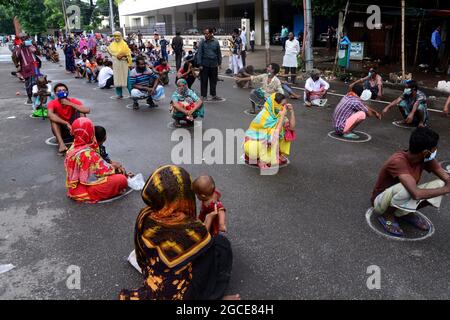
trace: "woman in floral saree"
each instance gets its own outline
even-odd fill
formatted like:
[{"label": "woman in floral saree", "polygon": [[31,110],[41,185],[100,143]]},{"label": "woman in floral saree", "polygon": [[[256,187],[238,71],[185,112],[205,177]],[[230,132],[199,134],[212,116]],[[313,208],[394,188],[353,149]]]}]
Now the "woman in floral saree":
[{"label": "woman in floral saree", "polygon": [[65,160],[66,178],[66,186],[68,189],[68,196],[74,200],[93,203],[103,200],[109,199],[118,195],[124,191],[127,187],[127,177],[123,174],[115,174],[116,168],[112,165],[103,160],[99,153],[99,148],[95,138],[95,133],[94,126],[91,120],[85,117],[80,117],[73,122],[72,127],[72,134],[74,137],[74,143],[67,152]]},{"label": "woman in floral saree", "polygon": [[141,193],[143,201],[148,205],[140,211],[136,221],[134,238],[137,263],[141,268],[144,279],[144,286],[135,290],[122,290],[119,296],[119,300],[156,300],[227,299],[239,299],[239,295],[224,296],[230,278],[233,260],[230,242],[222,234],[212,238],[203,223],[196,218],[196,202],[189,173],[182,168],[168,164],[155,170],[146,183]]},{"label": "woman in floral saree", "polygon": [[[271,166],[284,164],[287,163],[287,157],[290,153],[290,144],[295,138],[295,126],[296,124],[294,110],[292,105],[288,104],[285,95],[278,93],[273,93],[266,101],[263,108],[253,120],[245,134],[244,149],[246,162],[257,164],[262,169],[266,169]],[[289,110],[290,116],[286,117]]]}]

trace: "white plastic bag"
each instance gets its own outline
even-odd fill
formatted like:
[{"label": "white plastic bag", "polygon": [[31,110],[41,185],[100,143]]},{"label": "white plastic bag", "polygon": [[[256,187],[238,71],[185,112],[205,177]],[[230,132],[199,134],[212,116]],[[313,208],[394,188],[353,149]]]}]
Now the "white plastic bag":
[{"label": "white plastic bag", "polygon": [[141,173],[139,173],[132,177],[127,179],[128,185],[131,189],[138,191],[142,190],[145,184],[145,182]]},{"label": "white plastic bag", "polygon": [[0,274],[7,272],[11,270],[16,267],[12,264],[1,264],[0,267]]},{"label": "white plastic bag", "polygon": [[327,101],[327,99],[315,99],[311,101],[311,103],[312,105],[322,107],[326,105]]},{"label": "white plastic bag", "polygon": [[133,250],[130,254],[127,260],[138,272],[142,273],[142,271],[140,267],[137,262],[135,250]]}]

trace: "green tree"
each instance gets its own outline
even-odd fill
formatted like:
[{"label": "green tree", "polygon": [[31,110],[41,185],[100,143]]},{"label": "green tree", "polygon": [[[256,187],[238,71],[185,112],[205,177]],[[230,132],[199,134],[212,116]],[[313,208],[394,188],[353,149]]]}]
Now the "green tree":
[{"label": "green tree", "polygon": [[13,23],[14,13],[11,6],[3,4],[1,4],[0,7],[0,34],[14,34],[15,32]]},{"label": "green tree", "polygon": [[[311,0],[312,4],[312,14],[315,16],[336,16],[340,10],[344,9],[346,4],[347,0]],[[303,0],[292,0],[292,5],[298,7],[303,7]]]}]

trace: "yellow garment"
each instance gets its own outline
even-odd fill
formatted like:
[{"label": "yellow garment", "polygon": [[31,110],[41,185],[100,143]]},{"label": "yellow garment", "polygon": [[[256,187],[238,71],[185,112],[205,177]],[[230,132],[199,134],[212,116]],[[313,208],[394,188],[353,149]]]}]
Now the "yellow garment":
[{"label": "yellow garment", "polygon": [[[113,67],[114,87],[127,87],[128,81],[128,71],[129,71],[128,67],[132,65],[132,61],[131,52],[126,42],[121,38],[118,42],[114,40],[108,47],[108,51],[112,56]],[[126,55],[127,60],[121,60],[117,59],[117,54]],[[120,32],[115,32],[114,35],[119,35],[121,36]]]},{"label": "yellow garment", "polygon": [[[245,153],[250,159],[255,160],[259,160],[267,164],[275,165],[278,163],[276,150],[272,150],[272,148],[267,146],[266,142],[253,140],[249,140],[244,143],[244,149]],[[279,150],[281,154],[288,156],[290,153],[290,148],[291,142],[289,142],[284,139],[280,139],[279,144]]]},{"label": "yellow garment", "polygon": [[131,52],[126,42],[121,38],[118,42],[114,40],[108,47],[108,51],[113,57],[117,58],[117,55],[121,54],[122,55],[126,55],[128,64],[128,66],[132,66],[132,61]]}]

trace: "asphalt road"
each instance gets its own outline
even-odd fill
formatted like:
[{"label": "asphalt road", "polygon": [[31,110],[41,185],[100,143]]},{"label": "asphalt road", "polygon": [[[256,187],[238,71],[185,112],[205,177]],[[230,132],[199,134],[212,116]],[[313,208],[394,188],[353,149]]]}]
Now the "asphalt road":
[{"label": "asphalt road", "polygon": [[[202,174],[211,174],[223,195],[223,201],[227,209],[228,235],[233,247],[234,264],[229,293],[239,293],[245,299],[450,299],[450,232],[449,199],[445,198],[439,212],[430,209],[422,210],[433,222],[436,232],[432,237],[420,242],[403,242],[386,239],[370,229],[365,220],[365,213],[370,205],[370,195],[380,167],[393,152],[407,147],[410,130],[393,127],[392,120],[400,118],[394,109],[383,121],[369,119],[358,129],[371,135],[372,139],[365,143],[341,142],[326,136],[331,129],[331,113],[340,97],[329,95],[330,107],[306,109],[300,102],[294,102],[298,122],[297,139],[292,146],[289,166],[281,169],[277,175],[261,176],[258,170],[241,164],[183,164],[193,177]],[[136,216],[144,204],[137,191],[113,203],[91,205],[75,203],[65,196],[63,159],[56,154],[56,148],[43,142],[52,135],[48,121],[29,118],[31,106],[25,105],[23,84],[9,74],[12,69],[12,63],[2,62],[0,66],[0,194],[0,264],[13,263],[17,268],[0,275],[0,299],[116,299],[121,288],[133,288],[142,285],[141,277],[125,259],[133,248],[133,233]],[[54,83],[62,81],[69,86],[70,96],[81,99],[92,111],[89,117],[97,124],[105,126],[108,134],[106,145],[112,158],[120,161],[133,172],[142,172],[146,179],[157,166],[171,163],[171,151],[178,141],[171,141],[170,116],[168,110],[168,98],[156,109],[129,110],[125,107],[129,100],[118,101],[110,99],[114,92],[95,89],[96,85],[68,76],[60,65],[44,62],[44,71]],[[226,98],[226,103],[207,103],[203,131],[214,127],[224,133],[226,129],[247,128],[252,118],[242,112],[249,107],[248,90],[234,88],[230,78],[218,84],[218,94]],[[438,160],[450,160],[449,120],[431,112],[431,127],[441,134]],[[381,289],[369,290],[366,285],[367,268],[372,265],[380,266],[381,274]],[[81,289],[69,289],[66,285],[70,265],[79,266],[81,273]],[[172,80],[165,93],[168,97],[175,88]],[[387,90],[387,96],[395,97],[399,92]],[[343,94],[343,85],[333,88]],[[199,85],[197,81],[193,86],[198,93]],[[382,104],[373,104],[381,111]],[[423,180],[431,178],[425,173]]]}]

